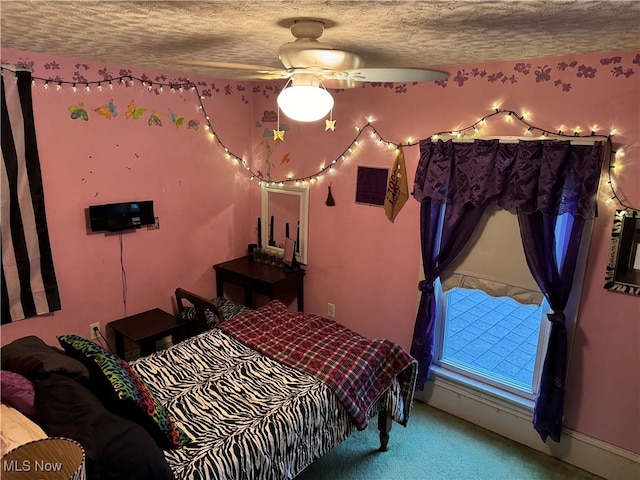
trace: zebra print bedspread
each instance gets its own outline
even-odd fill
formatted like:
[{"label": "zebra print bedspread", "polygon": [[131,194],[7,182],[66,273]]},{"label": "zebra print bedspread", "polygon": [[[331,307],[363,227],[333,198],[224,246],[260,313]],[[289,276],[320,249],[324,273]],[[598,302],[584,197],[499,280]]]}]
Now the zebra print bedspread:
[{"label": "zebra print bedspread", "polygon": [[[132,362],[132,366],[156,397],[170,412],[182,428],[194,441],[190,444],[175,450],[165,451],[166,458],[177,479],[281,480],[290,479],[349,436],[353,428],[349,415],[332,392],[319,380],[273,361],[249,348],[218,329],[213,329],[165,350]],[[397,383],[371,411],[374,416],[383,403],[385,408],[402,409],[397,397]]]}]

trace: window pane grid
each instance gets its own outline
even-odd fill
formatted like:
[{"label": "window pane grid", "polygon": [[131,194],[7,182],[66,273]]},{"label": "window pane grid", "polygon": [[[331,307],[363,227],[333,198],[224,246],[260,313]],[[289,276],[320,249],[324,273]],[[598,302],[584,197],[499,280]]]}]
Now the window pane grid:
[{"label": "window pane grid", "polygon": [[447,305],[442,362],[479,377],[491,379],[498,383],[528,393],[532,392],[533,373],[537,349],[542,307],[534,305],[523,305],[508,297],[492,297],[479,290],[455,288],[447,293]]}]

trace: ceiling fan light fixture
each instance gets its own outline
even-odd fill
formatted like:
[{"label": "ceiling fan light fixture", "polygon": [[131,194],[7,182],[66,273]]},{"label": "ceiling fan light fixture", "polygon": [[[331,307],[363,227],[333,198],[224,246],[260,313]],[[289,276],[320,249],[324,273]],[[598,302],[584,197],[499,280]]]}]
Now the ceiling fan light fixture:
[{"label": "ceiling fan light fixture", "polygon": [[291,84],[284,88],[277,98],[277,103],[281,111],[290,119],[302,122],[313,122],[322,119],[330,112],[334,105],[334,100],[330,93],[322,86],[318,84],[314,85],[301,85]]}]

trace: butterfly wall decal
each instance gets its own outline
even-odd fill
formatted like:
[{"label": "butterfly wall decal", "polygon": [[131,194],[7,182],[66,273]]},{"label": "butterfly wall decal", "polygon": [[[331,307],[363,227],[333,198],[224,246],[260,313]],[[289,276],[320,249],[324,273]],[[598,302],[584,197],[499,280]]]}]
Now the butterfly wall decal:
[{"label": "butterfly wall decal", "polygon": [[125,115],[126,119],[133,118],[133,120],[138,120],[145,113],[147,109],[143,107],[136,107],[136,106],[133,100],[129,104],[127,112],[125,112]]},{"label": "butterfly wall decal", "polygon": [[176,116],[173,111],[169,110],[169,119],[172,125],[173,125],[177,128],[181,128],[179,127],[184,123],[185,119],[184,117],[176,117]]},{"label": "butterfly wall decal", "polygon": [[114,99],[110,99],[108,103],[102,106],[95,109],[98,114],[99,115],[104,117],[108,120],[110,120],[118,115],[117,108],[113,100]]},{"label": "butterfly wall decal", "polygon": [[78,105],[68,106],[68,110],[70,113],[70,118],[74,120],[79,119],[83,121],[88,121],[89,118],[86,110],[82,102]]},{"label": "butterfly wall decal", "polygon": [[161,120],[162,114],[157,112],[155,112],[150,115],[148,122],[148,126],[162,126],[162,122]]}]

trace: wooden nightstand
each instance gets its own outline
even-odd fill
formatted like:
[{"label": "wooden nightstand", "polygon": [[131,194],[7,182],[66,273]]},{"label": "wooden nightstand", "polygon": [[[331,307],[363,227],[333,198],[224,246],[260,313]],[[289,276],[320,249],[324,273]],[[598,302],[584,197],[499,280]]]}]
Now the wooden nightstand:
[{"label": "wooden nightstand", "polygon": [[174,343],[181,339],[181,334],[186,325],[184,322],[180,322],[175,316],[165,312],[160,309],[157,308],[130,316],[108,323],[107,327],[113,331],[115,340],[116,355],[124,359],[125,353],[124,338],[140,345],[140,356],[146,356],[156,351],[156,341],[167,336],[171,335]]},{"label": "wooden nightstand", "polygon": [[305,270],[301,269],[295,272],[287,272],[282,268],[262,263],[250,261],[248,256],[213,265],[216,274],[217,296],[222,297],[224,293],[224,284],[229,283],[241,286],[245,291],[245,305],[250,308],[255,308],[253,294],[258,293],[268,296],[272,300],[285,293],[296,292],[298,311],[304,311],[304,280]]}]

